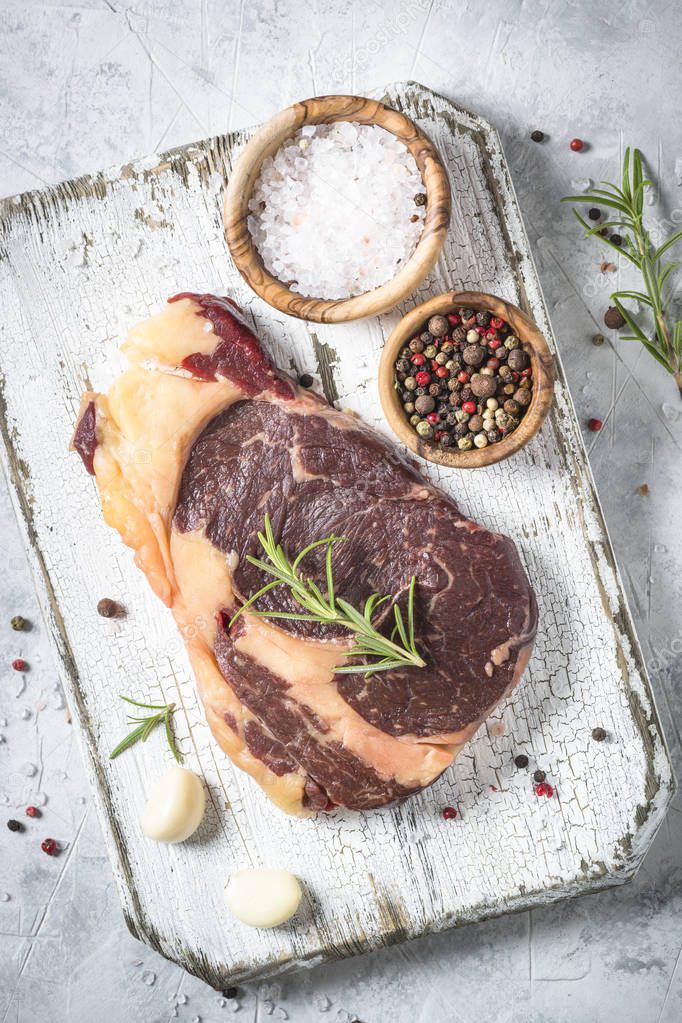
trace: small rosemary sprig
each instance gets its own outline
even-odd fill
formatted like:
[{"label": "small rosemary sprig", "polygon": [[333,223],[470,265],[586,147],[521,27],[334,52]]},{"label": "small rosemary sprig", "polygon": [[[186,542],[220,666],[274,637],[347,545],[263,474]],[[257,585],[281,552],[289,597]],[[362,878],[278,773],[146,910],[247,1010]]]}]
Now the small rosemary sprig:
[{"label": "small rosemary sprig", "polygon": [[[408,666],[422,668],[426,663],[417,651],[414,635],[414,595],[416,579],[413,575],[408,588],[407,619],[405,623],[399,604],[393,600],[394,625],[389,639],[374,627],[372,620],[378,607],[393,598],[374,593],[366,601],[361,613],[335,592],[332,565],[332,551],[334,543],[343,542],[346,538],[333,535],[309,544],[290,562],[280,544],[276,543],[269,516],[265,515],[264,532],[258,532],[258,538],[268,561],[248,555],[246,560],[274,579],[255,593],[241,606],[229,623],[230,628],[240,615],[264,594],[277,586],[285,585],[306,613],[267,611],[253,611],[257,616],[340,625],[355,634],[355,642],[348,655],[354,657],[373,657],[378,659],[360,664],[339,666],[333,669],[335,673],[354,673],[363,670],[366,678],[375,673]],[[307,554],[320,546],[325,546],[326,597],[311,578],[304,576],[299,567]]]},{"label": "small rosemary sprig", "polygon": [[138,741],[145,741],[157,725],[163,722],[168,744],[177,762],[182,764],[182,756],[176,746],[172,726],[172,715],[175,708],[175,702],[164,705],[152,705],[139,702],[120,694],[121,699],[134,706],[145,709],[149,709],[158,712],[150,716],[142,717],[128,716],[128,723],[136,723],[136,727],[111,751],[109,759],[113,759]]},{"label": "small rosemary sprig", "polygon": [[[641,273],[645,291],[616,291],[610,297],[631,331],[623,340],[637,340],[673,376],[682,397],[682,321],[678,320],[671,326],[666,310],[667,292],[666,283],[671,273],[679,266],[678,262],[665,263],[662,258],[672,246],[682,238],[682,230],[676,231],[659,246],[654,245],[643,222],[645,189],[653,183],[643,178],[641,153],[637,148],[631,153],[628,147],[624,157],[621,186],[602,181],[605,188],[590,188],[586,194],[562,198],[562,202],[599,204],[614,211],[611,219],[591,227],[575,208],[573,213],[586,232],[586,237],[592,236],[625,256]],[[653,330],[649,335],[640,327],[629,310],[622,304],[622,300],[638,301],[648,309],[653,321]],[[599,233],[605,228],[618,228],[624,232],[625,247],[621,248]]]}]

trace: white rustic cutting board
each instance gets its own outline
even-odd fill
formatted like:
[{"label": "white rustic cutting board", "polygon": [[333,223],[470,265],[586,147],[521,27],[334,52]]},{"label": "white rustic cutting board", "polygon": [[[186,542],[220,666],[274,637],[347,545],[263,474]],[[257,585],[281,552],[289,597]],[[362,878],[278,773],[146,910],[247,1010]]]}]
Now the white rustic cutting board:
[{"label": "white rustic cutting board", "polygon": [[[1,208],[2,380],[4,463],[37,575],[39,594],[97,800],[128,925],[137,936],[214,986],[356,953],[433,931],[624,881],[635,872],[663,816],[674,783],[650,690],[560,366],[554,411],[539,437],[509,462],[469,473],[423,466],[470,516],[515,538],[539,600],[540,626],[535,652],[523,682],[436,785],[400,806],[366,814],[340,812],[307,821],[290,819],[271,806],[249,777],[234,769],[210,737],[175,626],[133,565],[131,554],[104,524],[93,482],[67,448],[82,389],[105,389],[122,367],[116,347],[132,323],[160,308],[166,297],[181,290],[228,292],[246,309],[278,364],[295,373],[311,372],[330,400],[359,412],[383,431],[375,377],[380,348],[400,313],[432,293],[459,287],[491,291],[520,304],[553,340],[498,135],[490,125],[413,83],[389,88],[386,100],[415,118],[441,150],[453,182],[453,225],[438,267],[405,308],[376,320],[328,328],[288,319],[255,299],[230,264],[221,229],[221,192],[245,133],[220,137],[110,171],[4,201]],[[208,815],[198,835],[183,845],[168,848],[143,840],[136,820],[151,785],[171,761],[161,733],[112,762],[107,754],[127,728],[118,693],[178,703],[177,730],[187,765],[203,774],[210,791]],[[274,931],[252,931],[230,918],[222,890],[230,871],[247,864],[290,868],[303,879],[307,894],[303,910],[291,925]],[[97,617],[95,603],[104,595],[123,599],[131,613],[116,624]],[[552,800],[534,796],[529,771],[542,766],[558,793]],[[438,811],[447,803],[459,807],[460,818],[446,823]],[[599,745],[589,735],[596,724],[608,729],[609,740]],[[529,770],[515,769],[512,758],[521,751],[531,758]]]}]

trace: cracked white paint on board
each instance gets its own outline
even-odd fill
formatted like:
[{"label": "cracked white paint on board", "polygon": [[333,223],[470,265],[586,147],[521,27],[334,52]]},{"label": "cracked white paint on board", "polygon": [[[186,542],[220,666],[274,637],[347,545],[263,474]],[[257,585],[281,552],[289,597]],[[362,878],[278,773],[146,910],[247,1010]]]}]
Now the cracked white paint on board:
[{"label": "cracked white paint on board", "polygon": [[[20,462],[9,466],[21,486],[55,598],[53,608],[43,594],[90,773],[98,788],[100,813],[127,915],[164,953],[217,983],[221,979],[355,951],[623,879],[634,870],[659,823],[668,794],[670,774],[578,432],[569,395],[560,381],[555,410],[539,438],[511,461],[473,474],[428,466],[429,473],[474,518],[515,538],[538,596],[541,628],[526,679],[434,786],[401,806],[364,815],[340,812],[313,822],[290,820],[273,808],[248,777],[233,769],[210,737],[175,627],[132,564],[132,557],[103,523],[93,484],[66,448],[84,386],[105,389],[122,367],[115,348],[131,323],[153,311],[175,290],[227,290],[248,310],[273,357],[284,368],[317,373],[312,337],[336,351],[333,370],[340,406],[353,409],[384,430],[373,375],[383,340],[400,313],[358,324],[329,327],[302,324],[275,313],[252,296],[227,259],[220,222],[220,183],[232,143],[221,144],[191,146],[168,162],[150,159],[100,178],[103,198],[80,187],[53,189],[44,204],[32,198],[5,206],[5,259],[2,264],[5,393],[11,444]],[[454,285],[483,288],[518,302],[521,281],[534,319],[549,333],[540,291],[497,137],[484,122],[458,111],[453,131],[443,119],[453,108],[411,86],[389,94],[413,113],[441,149],[453,178],[454,210],[451,234],[437,269],[410,302]],[[204,773],[211,796],[207,819],[195,839],[180,847],[160,847],[142,840],[136,821],[147,792],[168,758],[160,735],[112,764],[106,757],[125,725],[117,692],[179,702],[178,733],[187,765]],[[222,907],[222,887],[231,868],[258,864],[291,868],[305,881],[309,901],[297,924],[268,935],[249,931],[228,918]],[[557,799],[539,800],[512,758],[523,751],[557,784]],[[480,152],[483,140],[519,266],[509,262]],[[123,599],[131,611],[125,622],[106,622],[96,616],[95,603],[104,594]],[[446,802],[458,805],[462,817],[453,826],[437,813]],[[612,739],[598,747],[589,736],[595,723],[606,727]],[[73,652],[79,683],[68,674],[63,637]],[[49,404],[51,419],[32,414]]]}]

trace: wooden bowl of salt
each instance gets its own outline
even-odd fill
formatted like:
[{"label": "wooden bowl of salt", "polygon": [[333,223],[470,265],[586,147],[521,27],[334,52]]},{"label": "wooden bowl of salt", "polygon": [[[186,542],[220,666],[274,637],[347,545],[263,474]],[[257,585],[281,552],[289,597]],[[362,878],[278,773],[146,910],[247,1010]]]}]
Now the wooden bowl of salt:
[{"label": "wooden bowl of salt", "polygon": [[[270,305],[287,314],[311,321],[333,323],[344,322],[385,312],[414,291],[433,267],[442,249],[449,223],[451,207],[450,185],[444,165],[433,144],[409,118],[379,102],[361,97],[338,95],[312,98],[286,108],[260,128],[247,143],[228,181],[224,203],[224,225],[226,241],[236,266],[251,288]],[[266,159],[273,156],[306,125],[329,125],[335,122],[349,122],[355,125],[377,125],[402,142],[412,156],[421,180],[421,190],[413,198],[416,204],[409,212],[423,224],[415,248],[392,276],[379,286],[340,298],[319,298],[294,290],[298,282],[281,280],[267,269],[249,226],[253,221],[252,197]]]}]

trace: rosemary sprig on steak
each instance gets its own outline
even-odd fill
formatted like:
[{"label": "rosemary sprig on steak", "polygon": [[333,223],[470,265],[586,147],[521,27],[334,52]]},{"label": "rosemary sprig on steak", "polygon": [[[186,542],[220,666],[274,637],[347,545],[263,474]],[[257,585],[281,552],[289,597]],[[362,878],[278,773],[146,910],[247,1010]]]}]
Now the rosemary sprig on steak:
[{"label": "rosemary sprig on steak", "polygon": [[173,755],[178,763],[182,763],[182,757],[175,743],[172,725],[172,715],[175,708],[175,703],[163,705],[152,705],[138,702],[125,696],[119,696],[122,700],[136,707],[157,711],[153,715],[138,717],[128,715],[128,723],[137,725],[110,753],[109,758],[113,759],[138,741],[145,741],[157,725],[163,722],[167,741]]},{"label": "rosemary sprig on steak", "polygon": [[[620,326],[629,326],[630,334],[620,339],[639,341],[653,357],[673,376],[682,397],[682,320],[673,321],[670,312],[671,300],[669,275],[679,266],[679,262],[665,262],[662,257],[682,238],[682,230],[676,231],[658,246],[654,244],[643,222],[645,190],[653,183],[644,179],[641,152],[627,148],[624,156],[621,187],[609,182],[601,182],[606,188],[590,188],[586,194],[566,197],[560,201],[605,206],[612,212],[610,220],[592,226],[574,209],[574,215],[586,232],[585,237],[593,237],[623,255],[641,274],[644,291],[628,290],[613,292],[611,298],[620,316]],[[647,333],[636,321],[632,312],[622,304],[622,300],[640,303],[653,322]],[[625,236],[612,235],[620,245],[607,237],[610,228],[615,228]]]},{"label": "rosemary sprig on steak", "polygon": [[[241,606],[229,623],[231,627],[238,617],[268,591],[280,585],[286,586],[305,613],[266,611],[252,611],[258,616],[339,625],[355,634],[355,643],[348,653],[349,657],[376,658],[359,664],[346,664],[333,669],[335,673],[355,673],[363,670],[367,678],[376,672],[405,667],[423,668],[426,663],[417,650],[414,635],[414,594],[416,579],[412,576],[408,590],[406,623],[399,604],[394,599],[392,604],[394,623],[390,639],[374,628],[373,619],[379,606],[392,599],[389,595],[373,594],[366,600],[361,612],[335,593],[332,563],[333,545],[347,538],[333,535],[309,544],[290,562],[280,544],[276,543],[269,516],[265,516],[264,532],[258,532],[258,538],[268,561],[247,555],[247,561],[274,579],[254,594]],[[325,545],[326,596],[312,579],[304,575],[299,567],[308,552]]]}]

